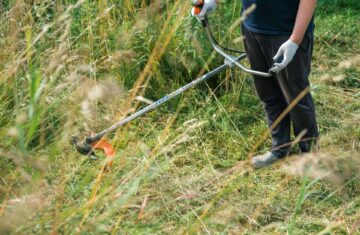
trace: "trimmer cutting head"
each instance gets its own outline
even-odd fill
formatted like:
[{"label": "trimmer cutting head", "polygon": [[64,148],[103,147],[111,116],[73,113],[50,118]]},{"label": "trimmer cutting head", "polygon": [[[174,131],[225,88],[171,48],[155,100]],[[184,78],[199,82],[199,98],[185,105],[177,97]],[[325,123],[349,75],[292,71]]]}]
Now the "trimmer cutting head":
[{"label": "trimmer cutting head", "polygon": [[113,157],[116,155],[116,152],[111,144],[104,138],[93,136],[88,136],[82,141],[78,141],[78,137],[72,137],[71,144],[75,145],[76,149],[80,154],[85,155],[91,157],[89,158],[95,160],[97,159],[96,155],[94,151],[98,150],[102,151],[105,155],[106,157],[110,158],[109,163],[111,166]]},{"label": "trimmer cutting head", "polygon": [[86,139],[82,141],[78,141],[78,137],[74,136],[71,141],[72,144],[75,145],[76,149],[80,154],[89,156],[96,157],[93,146],[86,141]]}]

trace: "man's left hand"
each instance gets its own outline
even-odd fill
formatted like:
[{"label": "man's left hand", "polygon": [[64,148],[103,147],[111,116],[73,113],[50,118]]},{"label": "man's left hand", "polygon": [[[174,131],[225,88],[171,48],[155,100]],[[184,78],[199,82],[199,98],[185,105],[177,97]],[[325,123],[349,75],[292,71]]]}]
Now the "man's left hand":
[{"label": "man's left hand", "polygon": [[294,42],[290,39],[289,40],[282,44],[279,49],[277,53],[274,57],[273,60],[276,61],[281,57],[283,57],[283,59],[281,62],[277,62],[273,64],[275,65],[269,70],[272,72],[277,73],[284,69],[292,60],[295,55],[297,50],[299,46]]}]

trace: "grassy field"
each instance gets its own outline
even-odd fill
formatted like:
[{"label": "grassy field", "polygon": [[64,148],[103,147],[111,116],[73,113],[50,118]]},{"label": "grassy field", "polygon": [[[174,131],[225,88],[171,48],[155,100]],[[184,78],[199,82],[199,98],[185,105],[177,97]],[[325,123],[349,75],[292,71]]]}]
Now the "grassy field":
[{"label": "grassy field", "polygon": [[[303,156],[292,156],[269,168],[254,171],[247,162],[253,155],[265,152],[270,145],[265,117],[249,76],[234,67],[127,125],[108,137],[117,152],[112,168],[105,171],[106,159],[100,152],[96,162],[78,154],[70,142],[72,136],[84,137],[92,131],[100,131],[138,109],[147,105],[143,98],[154,101],[223,63],[222,59],[213,52],[198,22],[189,15],[191,1],[129,0],[89,0],[33,1],[11,0],[0,2],[0,206],[0,234],[360,234],[360,2],[356,0],[335,0],[319,1],[316,13],[315,47],[311,79],[321,135],[319,152]],[[241,1],[223,1],[211,20],[216,38],[230,47],[242,48],[240,26],[233,23],[240,17]],[[295,144],[292,152],[298,152]]]}]

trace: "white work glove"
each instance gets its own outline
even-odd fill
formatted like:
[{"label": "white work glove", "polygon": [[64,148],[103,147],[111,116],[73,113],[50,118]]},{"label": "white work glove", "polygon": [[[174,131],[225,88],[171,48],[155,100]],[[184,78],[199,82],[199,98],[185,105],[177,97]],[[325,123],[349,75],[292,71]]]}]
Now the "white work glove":
[{"label": "white work glove", "polygon": [[273,67],[269,70],[272,72],[277,73],[284,69],[292,60],[295,55],[297,50],[299,46],[296,43],[289,39],[289,40],[282,44],[279,49],[277,53],[274,57],[273,60],[276,61],[281,57],[283,57],[283,60],[280,62],[275,62]]},{"label": "white work glove", "polygon": [[[210,13],[212,11],[216,9],[217,5],[217,0],[193,0],[195,7],[192,8],[192,16],[194,16],[200,21],[204,20],[206,15]],[[201,10],[200,13],[196,12],[196,5],[200,5],[197,3],[200,2],[203,1],[203,5]]]}]

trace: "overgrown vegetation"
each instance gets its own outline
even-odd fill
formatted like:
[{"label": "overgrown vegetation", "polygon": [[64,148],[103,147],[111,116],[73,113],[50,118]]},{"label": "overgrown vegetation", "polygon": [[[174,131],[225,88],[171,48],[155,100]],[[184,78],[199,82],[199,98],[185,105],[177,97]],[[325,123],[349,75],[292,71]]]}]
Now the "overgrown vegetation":
[{"label": "overgrown vegetation", "polygon": [[[359,83],[360,67],[360,2],[356,0],[320,1],[316,14],[316,39],[311,80],[321,134],[320,152],[300,157],[290,157],[270,168],[255,171],[248,164],[248,159],[255,154],[265,151],[270,144],[263,111],[254,91],[250,77],[235,68],[229,70],[164,105],[160,108],[132,122],[109,137],[118,153],[110,171],[102,171],[107,159],[99,153],[100,160],[94,161],[79,155],[69,143],[72,135],[85,136],[91,131],[99,131],[145,105],[141,97],[151,100],[157,99],[221,64],[222,60],[212,52],[200,25],[189,15],[190,1],[150,1],[110,0],[88,1],[81,0],[45,1],[17,1],[1,1],[0,38],[0,177],[0,234],[31,234],[207,234],[356,234],[360,233],[360,87]],[[241,1],[224,1],[211,19],[216,37],[230,47],[242,48],[240,28],[233,24],[240,17]]]}]

